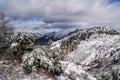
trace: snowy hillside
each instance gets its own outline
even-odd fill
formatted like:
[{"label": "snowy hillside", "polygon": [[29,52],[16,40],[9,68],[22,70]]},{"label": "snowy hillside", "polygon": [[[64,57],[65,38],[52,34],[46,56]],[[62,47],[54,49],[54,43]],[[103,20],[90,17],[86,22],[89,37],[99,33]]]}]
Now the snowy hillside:
[{"label": "snowy hillside", "polygon": [[90,37],[90,38],[84,41],[81,41],[79,45],[78,43],[77,49],[72,52],[68,53],[67,57],[64,59],[68,59],[75,62],[79,62],[79,60],[81,64],[87,65],[89,64],[96,59],[100,59],[102,58],[106,59],[113,55],[114,54],[118,54],[117,52],[115,53],[116,49],[119,49],[120,47],[120,36],[118,35],[107,35],[103,34],[97,35],[99,34],[95,34],[91,36]]},{"label": "snowy hillside", "polygon": [[[11,44],[12,48],[11,49],[16,51],[17,50],[20,52],[21,47],[24,47],[23,51],[24,50],[26,49],[25,53],[21,54],[16,54],[16,55],[20,57],[14,60],[14,64],[13,62],[11,65],[9,61],[1,61],[0,64],[0,71],[1,75],[0,76],[0,80],[27,80],[120,80],[120,33],[110,27],[93,27],[93,28],[77,30],[73,32],[70,33],[66,31],[64,34],[68,35],[63,37],[66,37],[59,40],[60,37],[63,36],[62,33],[52,34],[47,34],[43,39],[57,38],[58,38],[58,41],[52,42],[52,44],[51,45],[43,46],[39,45],[35,46],[33,44],[34,39],[30,41],[30,39],[33,39],[33,36],[27,33],[22,33],[15,37],[13,35],[13,39],[17,39],[17,43],[19,46]],[[22,62],[16,64],[16,60],[20,58],[21,57],[22,57]],[[40,36],[42,35],[37,34],[36,37]],[[15,53],[12,53],[15,59],[15,57]],[[16,50],[15,46],[16,47],[18,48]],[[61,36],[58,35],[62,34],[61,35]],[[15,43],[16,43],[16,42],[12,42]]]},{"label": "snowy hillside", "polygon": [[[119,80],[114,78],[111,74],[112,74],[111,71],[115,69],[119,69],[120,63],[120,36],[118,32],[117,32],[113,29],[109,27],[99,27],[97,28],[93,28],[86,30],[80,31],[70,36],[58,41],[53,43],[51,49],[53,49],[57,48],[61,53],[61,55],[64,55],[63,60],[66,62],[73,63],[75,63],[71,66],[72,70],[76,68],[72,66],[82,66],[82,68],[81,70],[80,69],[76,70],[79,74],[80,76],[81,71],[87,71],[89,73],[90,72],[92,77],[93,75],[94,77],[95,78],[91,77],[94,78],[89,80],[93,80],[95,79],[98,80]],[[81,77],[77,77],[76,74],[75,72],[74,77],[75,80],[81,80]],[[70,44],[76,40],[77,41],[77,45],[70,46],[73,44]],[[85,33],[84,38],[81,36],[84,32]],[[90,76],[88,76],[88,74],[86,79],[82,79],[84,80],[88,80],[87,78]],[[73,46],[75,46],[75,49],[72,49]],[[63,47],[67,45],[67,49],[66,47]],[[65,70],[65,71],[67,70],[68,66]],[[100,71],[100,73],[96,72],[99,71]],[[73,79],[69,79],[69,80],[73,80]],[[104,77],[100,77],[103,76],[104,74]],[[92,34],[89,33],[93,32],[92,33]],[[65,74],[67,74],[66,71]],[[106,75],[105,73],[106,71]],[[106,77],[107,75],[107,79]],[[95,70],[97,71],[94,71]]]}]

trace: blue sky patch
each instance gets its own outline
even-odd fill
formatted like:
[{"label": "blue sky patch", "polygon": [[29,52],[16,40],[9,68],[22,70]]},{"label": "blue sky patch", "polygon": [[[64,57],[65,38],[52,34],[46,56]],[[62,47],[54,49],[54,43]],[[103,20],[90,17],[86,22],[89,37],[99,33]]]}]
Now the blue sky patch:
[{"label": "blue sky patch", "polygon": [[44,19],[40,18],[32,18],[24,21],[27,22],[33,22],[42,21]]},{"label": "blue sky patch", "polygon": [[120,2],[120,0],[109,0],[109,3]]}]

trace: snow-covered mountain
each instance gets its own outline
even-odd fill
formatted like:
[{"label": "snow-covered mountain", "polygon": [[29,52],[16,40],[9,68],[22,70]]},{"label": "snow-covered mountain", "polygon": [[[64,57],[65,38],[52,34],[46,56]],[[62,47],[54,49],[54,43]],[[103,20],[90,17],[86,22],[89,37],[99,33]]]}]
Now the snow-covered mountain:
[{"label": "snow-covered mountain", "polygon": [[44,45],[48,43],[49,39],[50,40],[56,41],[68,36],[80,30],[78,28],[74,28],[72,29],[68,29],[56,32],[52,32],[43,34],[39,33],[33,33],[33,34],[35,38],[35,43],[38,44]]},{"label": "snow-covered mountain", "polygon": [[[40,39],[50,39],[51,37],[55,39],[57,38],[58,40],[54,42],[50,45],[46,47],[47,46],[35,46],[34,50],[23,55],[22,58],[23,61],[22,64],[17,64],[17,66],[15,66],[7,62],[1,61],[0,64],[0,74],[1,72],[0,78],[4,80],[12,80],[14,79],[19,80],[17,79],[24,80],[120,80],[120,33],[118,32],[114,29],[110,27],[104,27],[98,26],[100,27],[95,27],[87,29],[75,30],[70,34],[67,30],[64,34],[68,35],[60,38],[59,36],[63,33],[59,33],[55,34],[55,33],[50,34],[46,34],[45,38]],[[23,70],[22,66],[25,66],[23,67],[28,69],[25,69],[32,72],[28,75],[26,75]],[[42,67],[47,70],[38,70],[39,67]],[[53,74],[53,72],[57,73],[60,72],[59,75]],[[41,37],[38,33],[36,39],[39,39],[39,35]]]},{"label": "snow-covered mountain", "polygon": [[[64,62],[68,62],[69,64],[65,65],[67,66],[65,70],[66,72],[67,69],[74,72],[74,74],[71,74],[72,72],[67,73],[65,72],[63,75],[64,78],[68,77],[71,75],[72,77],[72,79],[67,79],[69,80],[95,80],[118,80],[120,79],[119,76],[120,73],[116,71],[119,71],[120,63],[120,33],[113,29],[114,28],[108,27],[94,27],[96,28],[92,28],[79,31],[73,34],[68,37],[65,37],[65,38],[53,43],[51,46],[51,49],[56,50],[60,52],[60,57]],[[86,71],[87,73],[88,74],[90,73],[90,75],[88,75],[87,74],[86,79],[84,77],[84,79],[80,77],[82,73],[81,74],[81,70],[82,72]],[[72,66],[82,67],[81,68],[79,72],[77,71],[78,67],[75,71],[74,69],[77,68]],[[93,76],[92,79],[90,79],[90,76]],[[72,67],[68,66],[72,63],[74,63],[70,66]],[[79,76],[76,75],[80,74],[79,75]],[[83,75],[85,75],[84,73]],[[89,76],[89,79],[88,78]]]}]

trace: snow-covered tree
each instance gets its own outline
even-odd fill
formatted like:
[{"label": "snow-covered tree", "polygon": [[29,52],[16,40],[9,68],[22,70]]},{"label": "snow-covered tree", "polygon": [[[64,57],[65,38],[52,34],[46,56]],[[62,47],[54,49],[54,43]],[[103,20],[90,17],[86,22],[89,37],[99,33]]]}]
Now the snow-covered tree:
[{"label": "snow-covered tree", "polygon": [[53,53],[55,52],[51,50],[44,46],[39,48],[38,48],[34,50],[30,53],[28,53],[24,55],[23,56],[22,60],[23,60],[22,64],[23,62],[23,67],[26,73],[30,73],[33,69],[35,70],[44,69],[49,71],[50,72],[51,72],[56,75],[60,75],[62,72],[62,68],[58,58],[57,53]]},{"label": "snow-covered tree", "polygon": [[30,51],[31,52],[33,50],[34,46],[34,39],[32,34],[28,33],[16,33],[18,34],[14,34],[12,37],[12,41],[13,41],[11,45],[12,53],[12,57],[16,59],[17,57],[19,61],[20,60],[21,62],[21,58],[24,53],[25,55],[25,53]]},{"label": "snow-covered tree", "polygon": [[10,20],[5,17],[4,13],[0,13],[0,53],[5,53],[6,49],[10,46],[9,38],[12,33],[13,29],[12,25],[10,24]]}]

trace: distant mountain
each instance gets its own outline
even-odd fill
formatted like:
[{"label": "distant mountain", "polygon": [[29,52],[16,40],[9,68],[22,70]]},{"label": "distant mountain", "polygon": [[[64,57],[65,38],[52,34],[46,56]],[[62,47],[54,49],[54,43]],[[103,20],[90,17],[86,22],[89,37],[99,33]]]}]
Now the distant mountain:
[{"label": "distant mountain", "polygon": [[32,33],[34,37],[35,41],[36,40],[44,35],[40,33]]},{"label": "distant mountain", "polygon": [[50,39],[51,40],[56,41],[68,36],[80,30],[77,28],[73,28],[75,29],[69,29],[61,31],[55,32],[45,33],[47,34],[34,33],[33,34],[35,38],[35,44],[37,44],[46,45]]}]

